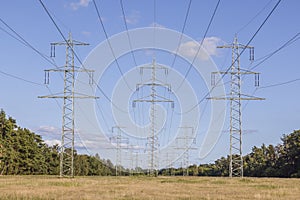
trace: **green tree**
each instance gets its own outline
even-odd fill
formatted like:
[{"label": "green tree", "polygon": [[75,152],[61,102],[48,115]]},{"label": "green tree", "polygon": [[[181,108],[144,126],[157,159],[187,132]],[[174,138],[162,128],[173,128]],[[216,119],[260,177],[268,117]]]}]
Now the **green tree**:
[{"label": "green tree", "polygon": [[23,174],[47,174],[50,170],[51,165],[50,158],[52,149],[47,146],[39,135],[36,134],[27,129],[23,128],[17,126],[16,121],[12,118],[6,116],[5,112],[2,109],[0,112],[0,145],[1,149],[0,156],[0,170],[1,174],[7,175],[14,174],[12,175]]},{"label": "green tree", "polygon": [[283,143],[282,145],[278,147],[279,155],[278,163],[277,165],[279,169],[280,175],[280,176],[285,177],[300,177],[300,130],[297,130],[292,133],[287,135],[283,135],[281,139]]}]

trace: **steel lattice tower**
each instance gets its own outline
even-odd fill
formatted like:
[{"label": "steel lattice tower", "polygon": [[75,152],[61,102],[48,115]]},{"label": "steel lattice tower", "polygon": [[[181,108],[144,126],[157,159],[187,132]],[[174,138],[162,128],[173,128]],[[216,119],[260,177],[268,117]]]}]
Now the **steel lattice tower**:
[{"label": "steel lattice tower", "polygon": [[156,63],[155,59],[153,59],[152,64],[148,66],[141,67],[141,71],[147,69],[151,70],[151,79],[149,82],[145,83],[141,83],[137,85],[137,89],[140,87],[146,86],[150,87],[150,95],[137,99],[133,101],[133,105],[138,102],[147,102],[151,104],[150,117],[151,117],[150,122],[151,120],[151,128],[150,133],[148,139],[148,145],[150,145],[149,158],[149,174],[150,176],[154,176],[158,175],[156,173],[158,165],[158,157],[157,153],[159,147],[159,143],[157,134],[156,121],[156,114],[155,105],[160,102],[167,102],[174,104],[174,101],[171,100],[161,96],[157,94],[157,89],[155,88],[162,87],[167,87],[170,92],[171,88],[169,84],[164,84],[159,80],[157,80],[157,78],[156,74],[157,70],[164,70],[166,74],[167,72],[167,68],[163,66]]},{"label": "steel lattice tower", "polygon": [[[189,142],[191,139],[195,145],[195,137],[193,136],[194,134],[194,128],[189,126],[182,126],[184,127],[179,127],[179,128],[184,130],[184,136],[182,137],[177,137],[176,140],[182,142],[180,143],[184,145],[184,147],[175,147],[175,149],[180,150],[184,150],[182,157],[182,167],[187,169],[186,170],[185,172],[183,169],[183,176],[189,176],[188,168],[189,166],[189,158],[190,156],[189,151],[192,150],[197,150],[197,148],[191,147],[191,143],[190,145]],[[190,131],[190,135],[189,133]]]},{"label": "steel lattice tower", "polygon": [[115,129],[117,129],[116,136],[114,136],[110,138],[111,142],[115,142],[116,144],[116,160],[115,171],[115,175],[117,176],[121,175],[122,161],[122,144],[124,144],[128,145],[129,143],[128,138],[126,138],[122,137],[122,128],[124,128],[125,127],[115,126],[113,127],[112,128],[112,133],[116,132],[115,131]]},{"label": "steel lattice tower", "polygon": [[[243,168],[242,145],[242,119],[241,100],[265,100],[262,98],[254,97],[249,95],[245,95],[241,93],[241,75],[251,74],[255,74],[255,86],[259,87],[259,73],[246,70],[242,70],[240,67],[240,50],[250,49],[250,60],[253,61],[254,59],[254,47],[250,46],[246,46],[238,43],[237,37],[236,35],[232,44],[222,46],[218,46],[218,48],[232,48],[232,62],[231,66],[230,71],[222,72],[213,72],[212,74],[213,80],[216,74],[230,74],[231,83],[230,88],[230,93],[224,97],[212,97],[208,99],[217,100],[230,100],[230,150],[229,177],[243,177]],[[211,83],[215,84],[215,79]]]},{"label": "steel lattice tower", "polygon": [[66,46],[66,59],[64,67],[59,67],[55,69],[51,69],[45,70],[45,84],[49,84],[49,72],[63,72],[64,90],[62,95],[40,96],[39,98],[63,98],[62,119],[62,130],[60,152],[60,177],[74,177],[74,135],[75,131],[74,116],[74,98],[97,98],[88,95],[84,96],[80,95],[80,96],[76,95],[74,91],[75,83],[75,72],[84,72],[88,73],[90,80],[92,77],[93,70],[83,69],[78,68],[80,67],[75,67],[74,62],[74,46],[83,45],[89,45],[89,44],[73,40],[70,32],[67,41],[51,43],[51,57],[55,57],[55,46],[61,45]]}]

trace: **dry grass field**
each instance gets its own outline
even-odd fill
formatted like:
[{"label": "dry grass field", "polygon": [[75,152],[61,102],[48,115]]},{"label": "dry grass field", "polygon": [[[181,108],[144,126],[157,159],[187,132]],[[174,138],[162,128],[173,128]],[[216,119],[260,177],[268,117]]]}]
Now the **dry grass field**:
[{"label": "dry grass field", "polygon": [[73,179],[61,179],[56,177],[46,176],[0,176],[0,199],[93,199],[120,199],[124,200],[135,199],[156,199],[160,200],[167,199],[237,199],[300,199],[300,179],[255,178],[234,178],[194,177],[125,177],[77,177]]}]

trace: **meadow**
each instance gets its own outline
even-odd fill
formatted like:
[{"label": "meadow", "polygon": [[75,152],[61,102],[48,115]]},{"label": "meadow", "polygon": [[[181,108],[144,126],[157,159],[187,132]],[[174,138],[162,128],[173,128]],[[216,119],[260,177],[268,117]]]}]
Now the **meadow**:
[{"label": "meadow", "polygon": [[124,200],[135,199],[156,199],[160,200],[167,199],[223,199],[300,199],[300,179],[259,178],[244,178],[198,177],[75,177],[74,179],[60,178],[53,176],[0,176],[0,199],[94,199],[120,199]]}]

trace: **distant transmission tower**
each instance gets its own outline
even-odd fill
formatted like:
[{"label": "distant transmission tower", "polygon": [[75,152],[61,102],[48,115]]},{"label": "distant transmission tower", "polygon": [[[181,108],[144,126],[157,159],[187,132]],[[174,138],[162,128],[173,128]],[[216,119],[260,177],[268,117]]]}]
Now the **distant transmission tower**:
[{"label": "distant transmission tower", "polygon": [[151,80],[145,83],[141,83],[137,85],[137,90],[141,87],[150,87],[151,93],[147,96],[134,100],[133,101],[133,105],[134,107],[137,102],[144,102],[151,103],[151,114],[150,112],[151,120],[151,129],[149,135],[147,144],[150,145],[149,158],[149,175],[152,176],[156,176],[157,174],[158,158],[157,151],[159,146],[158,135],[157,137],[156,118],[156,114],[155,105],[160,102],[163,103],[163,102],[172,103],[172,108],[174,105],[174,101],[161,96],[157,94],[157,88],[160,87],[168,88],[169,91],[171,91],[171,85],[162,83],[162,81],[158,80],[156,74],[158,69],[159,70],[164,70],[167,75],[167,68],[163,66],[156,63],[155,59],[154,58],[151,65],[141,67],[141,72],[146,69],[151,70]]},{"label": "distant transmission tower", "polygon": [[114,133],[116,129],[117,130],[116,134],[117,135],[110,138],[111,142],[115,142],[116,144],[116,157],[115,174],[116,176],[121,175],[122,161],[122,156],[121,151],[123,147],[122,145],[126,144],[126,148],[127,147],[129,143],[128,138],[126,138],[122,137],[122,132],[121,128],[125,128],[124,127],[116,126],[113,127],[112,128],[112,133]]},{"label": "distant transmission tower", "polygon": [[135,171],[136,173],[140,173],[139,168],[139,156],[138,158],[139,154],[138,152],[134,152],[135,156]]},{"label": "distant transmission tower", "polygon": [[172,161],[170,157],[172,156],[168,155],[174,153],[173,151],[172,153],[168,153],[167,152],[165,161],[167,165],[166,164],[166,169],[169,171],[167,172],[169,176],[172,176],[173,175],[174,161]]},{"label": "distant transmission tower", "polygon": [[134,173],[137,173],[138,165],[138,153],[139,153],[138,151],[134,151],[134,145],[130,145],[129,150],[130,148],[130,153],[129,151],[130,155],[129,162],[131,163],[130,172],[130,176],[133,176]]},{"label": "distant transmission tower", "polygon": [[255,75],[255,86],[258,87],[259,85],[259,73],[246,70],[242,70],[240,67],[240,49],[250,49],[250,60],[253,61],[254,59],[254,47],[250,46],[246,46],[238,43],[237,36],[235,36],[233,43],[229,45],[218,46],[218,48],[232,48],[232,62],[230,71],[222,72],[212,72],[212,84],[215,85],[216,83],[215,79],[215,75],[220,74],[230,74],[231,78],[231,85],[230,94],[223,97],[212,97],[207,99],[218,100],[230,100],[230,152],[229,175],[231,177],[243,177],[243,169],[242,146],[242,119],[241,100],[264,100],[264,98],[260,98],[247,95],[241,93],[241,76],[251,74]]},{"label": "distant transmission tower", "polygon": [[[51,69],[45,70],[45,84],[49,84],[49,72],[63,72],[64,86],[64,90],[63,94],[59,95],[43,96],[39,96],[39,98],[63,98],[62,119],[62,132],[60,152],[60,177],[74,177],[74,131],[75,127],[74,120],[74,99],[77,98],[96,98],[96,97],[85,95],[79,95],[75,94],[74,90],[75,82],[75,72],[84,72],[88,73],[89,78],[93,77],[92,76],[93,70],[83,69],[74,66],[74,46],[83,45],[87,45],[89,44],[72,40],[72,36],[70,32],[67,42],[61,42],[51,43],[51,57],[55,57],[55,46],[60,45],[66,46],[66,61],[64,67],[59,67],[55,69]],[[90,84],[92,81],[90,80]]]},{"label": "distant transmission tower", "polygon": [[[194,128],[192,127],[186,126],[182,126],[184,127],[179,127],[180,129],[184,129],[184,133],[185,132],[183,137],[177,137],[176,139],[178,142],[179,140],[182,146],[183,143],[184,147],[175,147],[175,149],[180,150],[178,149],[184,150],[184,152],[182,156],[183,161],[182,163],[182,167],[186,169],[186,172],[184,169],[182,175],[185,176],[189,176],[189,169],[188,171],[189,163],[189,158],[190,156],[189,151],[191,150],[195,150],[198,148],[191,147],[189,143],[190,140],[192,140],[194,144],[195,142],[195,137],[193,136],[194,134]],[[189,132],[191,133],[189,136]]]}]

